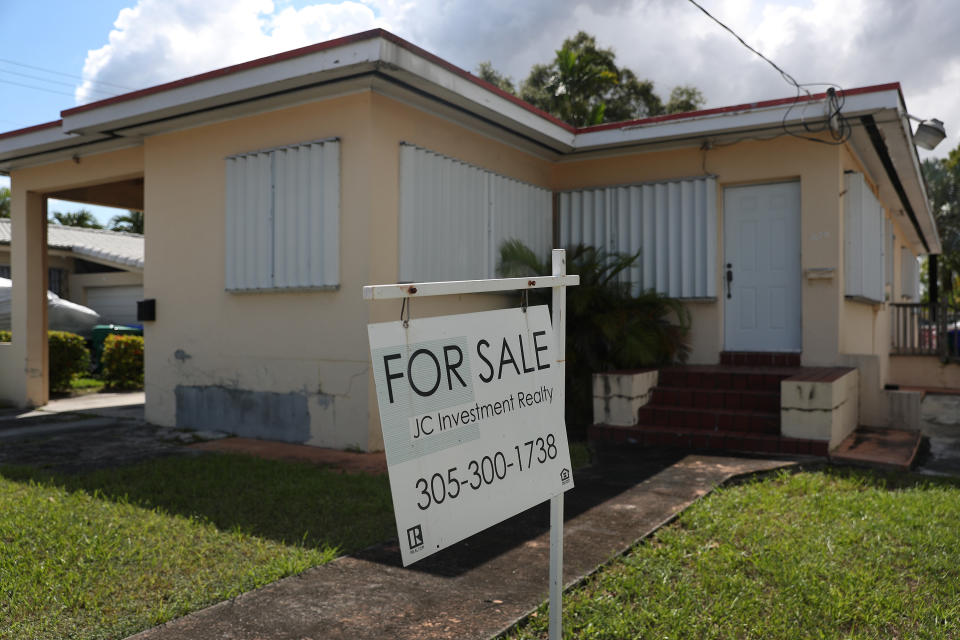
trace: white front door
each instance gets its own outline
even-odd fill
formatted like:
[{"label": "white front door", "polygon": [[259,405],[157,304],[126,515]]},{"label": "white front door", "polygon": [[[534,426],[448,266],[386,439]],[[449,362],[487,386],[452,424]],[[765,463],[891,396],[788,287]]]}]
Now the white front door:
[{"label": "white front door", "polygon": [[725,188],[724,193],[724,295],[725,350],[730,351],[799,351],[801,347],[801,289],[800,232],[800,182],[779,183]]}]

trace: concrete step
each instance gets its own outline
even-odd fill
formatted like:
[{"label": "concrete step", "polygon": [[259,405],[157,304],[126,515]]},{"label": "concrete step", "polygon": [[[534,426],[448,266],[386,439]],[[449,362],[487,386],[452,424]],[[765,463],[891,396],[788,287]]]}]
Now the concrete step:
[{"label": "concrete step", "polygon": [[911,431],[883,428],[859,427],[830,453],[830,461],[886,470],[907,471],[913,466],[922,441],[922,434],[918,431]]},{"label": "concrete step", "polygon": [[669,427],[728,432],[733,431],[779,435],[780,431],[780,412],[743,410],[707,409],[687,407],[646,405],[638,411],[638,425],[645,427]]},{"label": "concrete step", "polygon": [[665,407],[675,407],[722,410],[741,410],[780,413],[780,397],[779,388],[775,391],[754,391],[723,389],[658,386],[653,391],[652,399],[648,406]]}]

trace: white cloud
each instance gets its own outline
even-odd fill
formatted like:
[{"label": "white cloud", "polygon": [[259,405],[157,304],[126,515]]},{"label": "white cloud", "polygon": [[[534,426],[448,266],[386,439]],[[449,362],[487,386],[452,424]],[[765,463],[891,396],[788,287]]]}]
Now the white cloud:
[{"label": "white cloud", "polygon": [[76,90],[76,100],[80,104],[103,97],[90,91],[95,82],[108,82],[132,88],[146,87],[368,29],[382,24],[369,6],[356,2],[314,5],[298,10],[291,7],[280,9],[270,0],[140,0],[135,7],[121,10],[106,46],[88,52],[83,71],[85,82]]},{"label": "white cloud", "polygon": [[[375,0],[317,3],[297,8],[269,0],[144,0],[119,14],[106,46],[89,52],[84,69],[85,82],[77,91],[78,102],[92,100],[91,81],[106,81],[139,88],[379,26],[385,28],[469,71],[482,61],[491,60],[495,67],[521,81],[534,63],[549,61],[562,40],[582,29],[597,36],[600,45],[614,47],[620,62],[655,82],[656,90],[665,97],[676,84],[691,84],[702,89],[711,107],[788,96],[794,91],[778,74],[692,5],[679,0]],[[952,0],[845,0],[794,0],[786,3],[763,0],[700,0],[707,9],[801,82],[833,82],[845,87],[901,81],[908,107],[919,116],[944,119],[951,136],[936,152],[942,156],[960,140],[960,39],[960,15]]]}]

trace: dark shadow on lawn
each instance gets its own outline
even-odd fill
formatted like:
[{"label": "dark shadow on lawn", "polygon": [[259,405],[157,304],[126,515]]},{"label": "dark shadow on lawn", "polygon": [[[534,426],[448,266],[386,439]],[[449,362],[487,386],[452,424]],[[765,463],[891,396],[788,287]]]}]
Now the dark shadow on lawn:
[{"label": "dark shadow on lawn", "polygon": [[[209,454],[205,455],[161,458],[142,463],[75,474],[58,473],[27,467],[0,467],[0,474],[15,481],[30,481],[98,495],[103,498],[209,522],[224,531],[236,530],[284,543],[320,548],[333,547],[345,553],[392,566],[400,565],[391,497],[387,477],[345,473],[309,464],[266,460],[240,455]],[[547,502],[440,552],[412,566],[412,570],[447,576],[456,575],[485,563],[508,550],[542,534],[549,529],[549,508]],[[602,461],[575,473],[575,488],[565,495],[565,516],[568,520],[624,491],[681,459],[687,452],[647,451]]]},{"label": "dark shadow on lawn", "polygon": [[[544,503],[504,521],[411,565],[408,569],[429,574],[452,577],[482,565],[511,549],[539,536],[549,530],[549,502]],[[675,463],[687,455],[687,451],[649,450],[622,453],[616,456],[604,456],[591,467],[574,473],[575,488],[565,493],[564,508],[564,521],[575,518],[585,511],[614,497]],[[400,552],[395,539],[391,544],[378,545],[354,555],[361,558],[390,566],[401,566]]]},{"label": "dark shadow on lawn", "polygon": [[56,473],[23,466],[0,468],[0,474],[10,479],[58,486],[70,491],[82,491],[102,498],[208,522],[225,531],[235,530],[280,542],[318,548],[337,548],[347,554],[396,536],[387,477],[345,473],[304,463],[279,462],[240,455],[206,454],[160,458],[137,464],[96,470],[77,474]]}]

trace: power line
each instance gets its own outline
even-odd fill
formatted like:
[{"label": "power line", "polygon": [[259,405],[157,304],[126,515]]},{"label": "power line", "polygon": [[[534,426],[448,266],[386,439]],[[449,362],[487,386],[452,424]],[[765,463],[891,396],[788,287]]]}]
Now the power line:
[{"label": "power line", "polygon": [[27,88],[43,91],[54,94],[61,95],[73,98],[76,96],[68,93],[47,88],[30,85],[0,78],[0,82]]},{"label": "power line", "polygon": [[[10,74],[25,78],[42,82],[61,85],[71,87],[75,87],[75,84],[73,83],[50,79],[40,77],[7,69],[0,69],[0,73]],[[104,94],[111,97],[119,94],[115,92],[95,87],[89,87],[89,90]]]},{"label": "power line", "polygon": [[[837,145],[845,143],[852,132],[852,128],[847,120],[842,114],[845,98],[842,88],[832,83],[800,83],[790,74],[770,59],[751,46],[740,36],[728,26],[713,15],[695,0],[687,0],[714,22],[735,37],[743,46],[766,62],[779,72],[785,81],[796,89],[796,95],[794,101],[786,111],[781,122],[781,127],[786,134],[806,140],[831,145]],[[800,134],[790,130],[786,123],[791,112],[800,100],[801,91],[810,98],[814,97],[807,86],[828,86],[826,93],[827,116],[825,125],[819,128],[812,127],[801,119],[801,124],[804,130],[809,133],[821,133],[829,130],[831,140],[825,140]]]},{"label": "power line", "polygon": [[83,80],[97,84],[106,85],[127,91],[133,91],[133,88],[106,81],[96,81],[87,79],[79,75],[67,73],[46,68],[27,64],[8,59],[0,58],[0,63],[4,63],[57,75],[70,78]]},{"label": "power line", "polygon": [[[796,81],[794,77],[779,66],[750,45],[727,25],[714,16],[695,0],[687,0],[712,20],[736,38],[742,45],[776,69],[788,83],[801,90],[801,85]],[[804,90],[809,95],[809,91]]]}]

